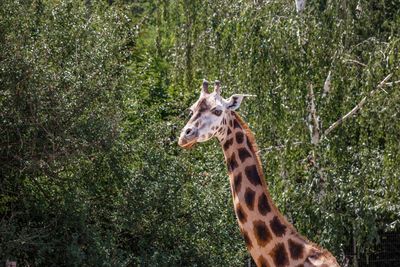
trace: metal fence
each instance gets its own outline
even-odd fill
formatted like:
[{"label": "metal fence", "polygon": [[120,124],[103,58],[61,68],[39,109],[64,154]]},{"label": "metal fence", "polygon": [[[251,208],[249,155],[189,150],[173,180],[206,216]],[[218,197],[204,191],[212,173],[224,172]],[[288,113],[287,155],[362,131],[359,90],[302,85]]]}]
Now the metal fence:
[{"label": "metal fence", "polygon": [[362,254],[353,255],[349,255],[349,266],[360,267],[400,267],[400,232],[390,232],[386,233],[380,233],[380,241],[377,245],[373,247],[371,252]]}]

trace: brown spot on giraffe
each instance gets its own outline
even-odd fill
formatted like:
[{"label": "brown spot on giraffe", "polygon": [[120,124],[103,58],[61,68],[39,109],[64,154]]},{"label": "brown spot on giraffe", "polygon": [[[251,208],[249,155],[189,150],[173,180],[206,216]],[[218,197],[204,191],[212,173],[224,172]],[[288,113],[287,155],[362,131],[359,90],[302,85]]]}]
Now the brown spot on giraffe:
[{"label": "brown spot on giraffe", "polygon": [[246,222],[247,220],[247,215],[243,210],[240,204],[237,204],[236,207],[236,214],[238,219],[242,224]]},{"label": "brown spot on giraffe", "polygon": [[248,158],[251,158],[251,155],[247,149],[248,148],[243,147],[245,148],[239,148],[238,151],[238,155],[242,163]]},{"label": "brown spot on giraffe", "polygon": [[270,204],[269,206],[268,200],[265,194],[266,193],[262,193],[259,198],[258,201],[258,209],[261,215],[265,215],[269,212],[271,211]]},{"label": "brown spot on giraffe", "polygon": [[242,173],[238,173],[238,174],[234,176],[234,190],[237,195],[240,191],[242,180]]},{"label": "brown spot on giraffe", "polygon": [[232,138],[230,139],[229,139],[225,142],[223,146],[224,150],[228,150],[229,148],[233,143],[233,138]]},{"label": "brown spot on giraffe", "polygon": [[262,267],[268,267],[267,262],[267,261],[262,255],[258,258],[257,265],[257,266]]},{"label": "brown spot on giraffe", "polygon": [[254,232],[258,245],[263,247],[265,246],[271,241],[272,237],[272,236],[269,230],[264,221],[260,220],[257,220],[253,222]]},{"label": "brown spot on giraffe", "polygon": [[288,246],[291,258],[295,260],[299,259],[303,257],[304,249],[304,245],[301,243],[299,243],[291,239],[289,239],[288,242]]},{"label": "brown spot on giraffe", "polygon": [[281,237],[285,234],[286,230],[287,227],[279,220],[277,216],[274,216],[272,220],[270,222],[270,226],[272,231],[277,237]]},{"label": "brown spot on giraffe", "polygon": [[236,138],[236,142],[239,144],[243,143],[244,138],[244,134],[243,133],[239,131],[240,132],[236,132],[235,136]]},{"label": "brown spot on giraffe", "polygon": [[227,136],[229,136],[232,132],[230,128],[228,126],[227,131]]},{"label": "brown spot on giraffe", "polygon": [[245,174],[248,180],[255,186],[261,185],[261,181],[256,165],[253,165],[245,167]]},{"label": "brown spot on giraffe", "polygon": [[228,168],[230,172],[233,172],[238,166],[238,162],[237,164],[235,153],[232,153],[232,154],[228,161]]},{"label": "brown spot on giraffe", "polygon": [[249,210],[253,210],[254,208],[255,193],[256,192],[249,188],[247,188],[244,195],[245,201]]},{"label": "brown spot on giraffe", "polygon": [[270,253],[269,255],[270,255],[273,260],[275,265],[278,267],[282,267],[289,266],[289,260],[288,255],[286,251],[285,247],[283,243],[277,243]]}]

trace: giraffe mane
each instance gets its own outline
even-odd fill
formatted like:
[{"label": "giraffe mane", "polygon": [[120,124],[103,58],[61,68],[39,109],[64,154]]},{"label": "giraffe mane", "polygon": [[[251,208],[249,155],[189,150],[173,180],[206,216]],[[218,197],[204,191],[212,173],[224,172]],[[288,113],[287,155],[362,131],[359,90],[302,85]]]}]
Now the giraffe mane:
[{"label": "giraffe mane", "polygon": [[[251,145],[250,149],[254,151],[251,151],[255,154],[256,158],[257,165],[257,169],[262,177],[264,178],[264,174],[263,171],[261,161],[259,154],[259,149],[257,144],[256,144],[254,135],[248,126],[241,117],[237,113],[233,111],[233,114],[238,121],[244,131],[245,131],[247,139],[249,140],[249,142]],[[266,186],[266,184],[265,183],[262,184]],[[263,180],[264,183],[264,179]]]}]

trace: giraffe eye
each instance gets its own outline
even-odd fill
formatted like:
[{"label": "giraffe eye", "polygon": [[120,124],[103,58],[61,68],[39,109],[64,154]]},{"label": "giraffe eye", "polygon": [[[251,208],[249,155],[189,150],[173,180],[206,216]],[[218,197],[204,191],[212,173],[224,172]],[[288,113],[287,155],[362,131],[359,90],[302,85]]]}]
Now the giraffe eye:
[{"label": "giraffe eye", "polygon": [[214,109],[211,111],[214,115],[219,116],[222,114],[222,110]]}]

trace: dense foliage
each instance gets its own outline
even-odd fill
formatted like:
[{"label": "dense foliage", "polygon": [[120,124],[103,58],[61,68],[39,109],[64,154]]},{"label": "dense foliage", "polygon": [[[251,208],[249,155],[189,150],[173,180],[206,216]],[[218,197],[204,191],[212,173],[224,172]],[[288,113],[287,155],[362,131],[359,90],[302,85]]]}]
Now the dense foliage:
[{"label": "dense foliage", "polygon": [[[303,13],[296,13],[294,1],[243,1],[133,0],[129,1],[12,0],[0,2],[0,262],[15,259],[20,266],[242,266],[248,257],[235,220],[223,156],[216,141],[199,145],[189,152],[177,147],[177,135],[187,119],[185,110],[198,96],[202,78],[222,80],[224,95],[243,92],[258,95],[243,102],[240,112],[255,133],[271,193],[278,206],[301,233],[332,251],[342,263],[348,250],[357,247],[357,253],[370,253],[379,239],[379,233],[400,230],[400,56],[400,12],[397,0],[349,1],[308,0]],[[331,131],[325,131],[361,102],[362,107]]]}]

